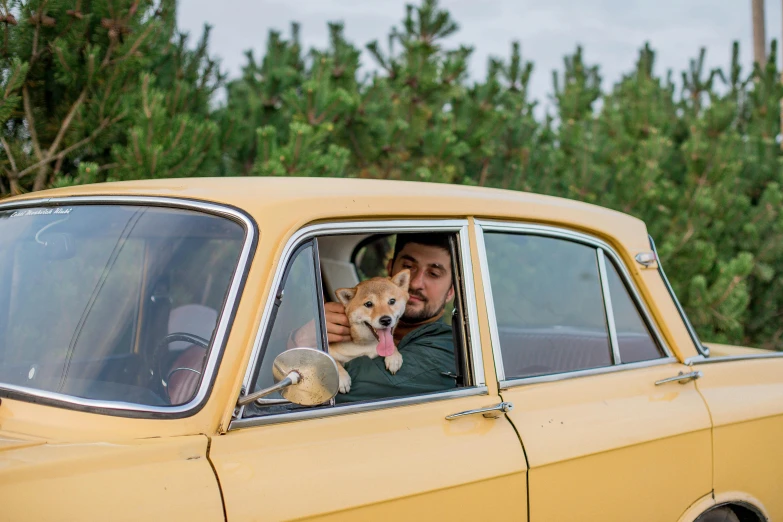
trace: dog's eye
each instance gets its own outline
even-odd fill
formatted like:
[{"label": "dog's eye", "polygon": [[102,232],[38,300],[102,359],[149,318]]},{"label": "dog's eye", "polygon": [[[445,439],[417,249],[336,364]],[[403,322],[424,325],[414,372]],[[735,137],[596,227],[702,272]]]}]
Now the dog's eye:
[{"label": "dog's eye", "polygon": [[394,305],[396,302],[396,300],[392,298],[388,302],[389,305]]},{"label": "dog's eye", "polygon": [[373,303],[370,301],[368,301],[364,303],[364,306],[368,308],[372,308],[373,307]]}]

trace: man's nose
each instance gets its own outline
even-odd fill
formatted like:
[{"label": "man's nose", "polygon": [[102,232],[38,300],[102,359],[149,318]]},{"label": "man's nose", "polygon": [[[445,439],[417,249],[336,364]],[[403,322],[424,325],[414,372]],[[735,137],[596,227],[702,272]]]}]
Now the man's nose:
[{"label": "man's nose", "polygon": [[392,322],[392,318],[389,316],[383,316],[379,319],[379,323],[383,326],[386,327],[390,326]]},{"label": "man's nose", "polygon": [[421,288],[423,285],[423,271],[416,271],[412,277],[409,284],[409,288]]}]

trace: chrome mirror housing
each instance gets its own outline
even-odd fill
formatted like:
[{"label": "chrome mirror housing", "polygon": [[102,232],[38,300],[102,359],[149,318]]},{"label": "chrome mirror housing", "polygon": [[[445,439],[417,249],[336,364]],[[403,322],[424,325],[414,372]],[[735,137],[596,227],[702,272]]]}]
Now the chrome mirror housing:
[{"label": "chrome mirror housing", "polygon": [[236,406],[244,406],[275,392],[279,391],[283,398],[293,403],[305,406],[311,406],[326,403],[338,393],[339,379],[337,364],[329,354],[313,348],[294,348],[283,352],[276,357],[273,364],[272,372],[275,385],[239,398]]}]

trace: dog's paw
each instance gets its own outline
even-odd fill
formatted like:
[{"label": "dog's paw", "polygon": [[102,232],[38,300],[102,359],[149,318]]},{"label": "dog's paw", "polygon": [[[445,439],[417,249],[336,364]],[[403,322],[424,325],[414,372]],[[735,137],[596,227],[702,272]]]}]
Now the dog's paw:
[{"label": "dog's paw", "polygon": [[347,371],[343,370],[339,372],[339,392],[344,394],[349,392],[351,387],[351,378]]},{"label": "dog's paw", "polygon": [[403,357],[399,351],[395,351],[392,355],[385,357],[385,365],[387,369],[391,374],[395,374],[401,367],[403,362]]}]

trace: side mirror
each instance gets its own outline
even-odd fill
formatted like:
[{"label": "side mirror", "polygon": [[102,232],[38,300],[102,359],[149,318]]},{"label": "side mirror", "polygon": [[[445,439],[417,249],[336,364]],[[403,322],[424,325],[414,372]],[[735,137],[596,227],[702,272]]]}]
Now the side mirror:
[{"label": "side mirror", "polygon": [[283,352],[274,359],[272,371],[276,385],[239,398],[236,406],[244,406],[275,392],[280,392],[284,399],[299,405],[310,406],[321,404],[328,401],[337,394],[339,385],[339,377],[337,365],[333,358],[325,352],[310,348],[294,348]]}]

